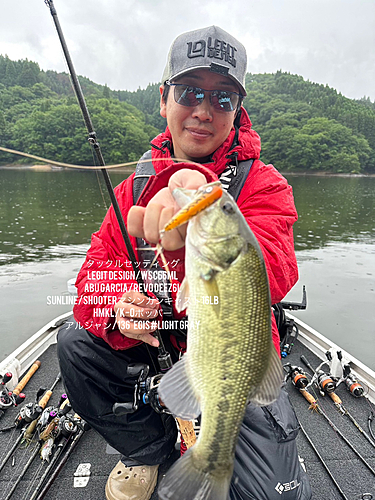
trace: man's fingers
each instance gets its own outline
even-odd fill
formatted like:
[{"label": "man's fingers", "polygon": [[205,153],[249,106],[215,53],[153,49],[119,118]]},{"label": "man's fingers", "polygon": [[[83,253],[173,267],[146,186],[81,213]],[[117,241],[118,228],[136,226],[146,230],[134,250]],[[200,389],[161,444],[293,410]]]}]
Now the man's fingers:
[{"label": "man's fingers", "polygon": [[[178,210],[180,210],[171,193],[177,187],[184,187],[190,189],[196,189],[207,182],[205,176],[198,171],[186,169],[182,169],[171,176],[168,187],[161,190],[151,199],[146,208],[137,206],[134,206],[129,210],[127,222],[129,233],[133,236],[146,239],[148,242],[156,244],[159,240],[160,236],[160,232]],[[180,229],[168,232],[163,239],[163,245],[166,250],[172,251],[184,246],[184,242],[186,233],[186,228],[182,229]]]},{"label": "man's fingers", "polygon": [[174,206],[175,202],[174,198],[171,193],[170,189],[167,187],[165,187],[155,194],[155,196],[151,199],[149,203],[155,203],[163,205],[163,207]]},{"label": "man's fingers", "polygon": [[126,337],[141,341],[155,347],[159,346],[159,341],[148,332],[154,332],[157,328],[157,321],[147,321],[137,320],[130,318],[123,318],[117,321],[120,332]]},{"label": "man's fingers", "polygon": [[138,339],[154,347],[159,347],[159,342],[156,338],[149,334],[138,335]]},{"label": "man's fingers", "polygon": [[128,231],[133,237],[145,238],[143,229],[144,223],[144,219],[146,208],[137,206],[134,206],[130,208],[128,215],[127,222]]},{"label": "man's fingers", "polygon": [[[168,251],[172,251],[181,248],[185,245],[185,240],[186,234],[187,224],[184,225],[175,229],[163,233],[161,243],[164,249]],[[160,229],[163,229],[173,216],[174,214],[169,211],[165,210],[162,211],[160,219]]]},{"label": "man's fingers", "polygon": [[195,170],[185,169],[181,169],[172,175],[169,181],[168,185],[171,192],[176,188],[182,187],[188,189],[196,189],[205,184],[207,184],[207,180],[203,173],[199,172]]},{"label": "man's fingers", "polygon": [[140,307],[151,309],[157,309],[159,306],[159,301],[150,297],[146,296],[140,292],[136,291],[132,291],[124,293],[120,300],[116,303],[115,308],[123,307],[127,304],[131,304],[135,306]]},{"label": "man's fingers", "polygon": [[148,319],[152,319],[157,317],[160,312],[156,309],[150,309],[135,307],[131,305],[126,305],[123,307],[117,307],[115,310],[117,318],[122,318]]},{"label": "man's fingers", "polygon": [[165,207],[160,204],[154,204],[150,202],[147,208],[146,213],[144,219],[144,231],[146,240],[152,243],[157,243],[160,238],[160,231],[164,226],[161,221],[170,219],[173,215],[174,211],[173,207]]}]

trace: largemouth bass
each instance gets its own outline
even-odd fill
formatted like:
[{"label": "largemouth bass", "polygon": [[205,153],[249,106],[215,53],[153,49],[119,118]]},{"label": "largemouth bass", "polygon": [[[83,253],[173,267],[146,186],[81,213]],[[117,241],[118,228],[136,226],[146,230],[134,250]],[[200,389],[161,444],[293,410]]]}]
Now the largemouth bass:
[{"label": "largemouth bass", "polygon": [[[159,390],[160,397],[173,414],[189,421],[201,414],[201,426],[197,443],[184,454],[171,468],[161,483],[158,492],[160,500],[227,500],[232,473],[235,449],[246,406],[249,401],[259,405],[268,405],[278,397],[283,378],[282,366],[271,337],[271,308],[269,288],[265,264],[258,242],[232,197],[224,191],[221,197],[189,221],[186,238],[185,279],[181,286],[177,300],[179,309],[184,309],[186,305],[190,324],[200,325],[188,332],[187,351],[182,358],[162,379]],[[193,200],[206,185],[196,192],[179,189],[173,193],[179,204],[184,205],[188,199]]]}]

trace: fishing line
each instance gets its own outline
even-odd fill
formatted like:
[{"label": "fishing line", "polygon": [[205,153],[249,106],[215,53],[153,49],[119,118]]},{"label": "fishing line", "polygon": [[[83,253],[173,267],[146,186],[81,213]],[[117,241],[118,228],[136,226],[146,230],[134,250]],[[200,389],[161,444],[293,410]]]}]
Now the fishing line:
[{"label": "fishing line", "polygon": [[[79,165],[60,162],[31,154],[8,148],[0,146],[0,151],[22,156],[55,166],[72,169],[95,170],[103,170],[103,166],[93,165]],[[118,164],[106,165],[104,170],[113,169],[131,167],[135,167],[139,163],[150,163],[149,159],[141,160],[128,162]],[[173,163],[188,163],[192,165],[201,167],[201,165],[195,162],[190,160],[187,162],[187,160],[182,158],[174,158],[170,160]],[[165,162],[165,158],[152,158],[152,163],[161,161]]]},{"label": "fishing line", "polygon": [[34,447],[31,453],[31,455],[25,464],[23,468],[14,483],[13,482],[14,474],[11,483],[13,483],[7,495],[4,500],[9,500],[13,494],[19,484],[23,478],[30,465],[39,451],[39,442],[37,442]]},{"label": "fishing line", "polygon": [[8,439],[4,447],[2,448],[5,448],[5,451],[3,451],[0,457],[0,464],[2,463],[7,453],[7,450],[9,446],[15,437],[16,433],[16,427],[14,427],[10,432],[9,438]]},{"label": "fishing line", "polygon": [[[44,158],[39,156],[16,150],[7,148],[0,146],[0,151],[1,151],[25,157],[55,166],[60,167],[74,169],[103,170],[103,167],[95,165],[88,166],[86,165],[82,165],[70,164],[49,159]],[[105,169],[121,168],[128,167],[133,167],[139,162],[133,161],[124,163],[112,165],[106,165]],[[148,162],[150,160],[144,160]]]},{"label": "fishing line", "polygon": [[300,422],[299,423],[300,429],[318,457],[320,461],[326,470],[330,478],[336,487],[340,494],[344,500],[349,500],[348,498],[343,491],[328,467],[322,456],[320,454],[316,447]]},{"label": "fishing line", "polygon": [[[335,433],[338,442],[340,442],[339,438],[343,439],[350,449],[371,471],[375,476],[375,471],[358,451],[333,422],[328,415],[330,404],[326,402],[326,397],[319,398],[319,397],[313,384],[309,386],[307,386],[314,396],[316,403],[315,409],[325,418]],[[355,420],[346,409],[346,414],[361,433],[374,447],[375,443],[371,443],[371,439],[355,421]],[[315,376],[316,372],[308,361],[303,355],[301,359],[304,363]],[[345,453],[346,459],[350,459],[350,453],[347,447],[344,447],[341,452]],[[341,415],[345,415],[341,411],[337,404],[334,405]],[[326,396],[333,400],[332,394],[325,393]],[[333,392],[331,393],[337,398],[336,394]],[[317,385],[317,380],[315,380],[315,384]]]},{"label": "fishing line", "polygon": [[102,186],[101,184],[99,175],[98,170],[95,170],[95,173],[98,184],[102,199],[105,210],[108,211],[108,206],[105,199],[103,189],[102,191]]},{"label": "fishing line", "polygon": [[28,451],[31,447],[31,454],[33,454],[37,448],[38,443],[31,443],[27,447],[23,448],[18,447],[14,452],[12,456],[16,458],[16,463],[14,467],[12,467],[13,473],[11,473],[10,478],[8,482],[11,486],[7,492],[6,490],[6,495],[4,500],[8,500],[13,494],[20,480],[17,483],[17,479],[21,477],[22,472],[22,468],[24,468],[26,463],[27,463],[26,458],[29,454]]},{"label": "fishing line", "polygon": [[22,497],[22,500],[27,500],[31,497],[29,497],[30,493],[34,487],[34,486],[36,482],[39,478],[40,473],[44,466],[45,462],[44,460],[41,460],[41,462],[34,473],[33,473],[32,477],[29,482],[29,486],[27,487],[25,492]]}]

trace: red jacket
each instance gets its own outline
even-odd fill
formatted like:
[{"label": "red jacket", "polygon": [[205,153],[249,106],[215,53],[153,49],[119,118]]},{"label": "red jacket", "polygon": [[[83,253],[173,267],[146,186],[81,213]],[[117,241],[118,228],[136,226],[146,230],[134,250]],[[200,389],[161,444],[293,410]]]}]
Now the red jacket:
[{"label": "red jacket", "polygon": [[[158,191],[167,186],[170,176],[179,169],[189,167],[201,171],[206,177],[208,182],[216,180],[230,161],[227,156],[237,152],[237,160],[255,159],[237,202],[240,209],[259,242],[264,256],[268,273],[272,303],[280,302],[297,281],[298,273],[294,247],[292,225],[297,220],[297,216],[291,188],[284,177],[271,165],[265,165],[259,160],[260,152],[260,139],[257,133],[251,129],[251,123],[246,111],[242,108],[237,144],[233,147],[235,132],[234,127],[226,140],[212,155],[212,162],[199,166],[193,166],[182,163],[174,163],[169,150],[166,146],[166,141],[172,142],[169,129],[155,138],[152,145],[162,149],[152,148],[152,157],[156,175],[149,180],[136,205],[145,206]],[[114,349],[128,349],[140,342],[123,336],[116,327],[113,315],[113,306],[124,293],[124,286],[134,286],[135,282],[131,275],[132,269],[112,206],[107,213],[99,231],[93,234],[90,248],[77,278],[78,300],[74,308],[74,317],[83,327],[95,335],[104,339]],[[133,174],[115,189],[116,194],[125,222],[130,208],[133,204]],[[167,261],[172,263],[180,284],[184,276],[184,248],[177,251],[165,253]],[[273,317],[272,332],[275,346],[279,352],[279,336]],[[136,239],[130,236],[133,248],[136,248]],[[177,319],[182,315],[175,312]]]}]

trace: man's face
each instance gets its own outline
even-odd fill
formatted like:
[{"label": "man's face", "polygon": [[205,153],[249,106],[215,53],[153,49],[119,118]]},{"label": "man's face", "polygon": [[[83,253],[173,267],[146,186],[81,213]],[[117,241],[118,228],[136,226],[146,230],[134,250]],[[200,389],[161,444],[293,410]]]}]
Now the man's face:
[{"label": "man's face", "polygon": [[[216,110],[211,104],[207,93],[202,103],[193,107],[184,106],[175,102],[174,95],[175,86],[170,88],[166,104],[162,97],[160,113],[166,120],[172,136],[175,157],[183,159],[196,161],[203,160],[214,152],[227,138],[233,125],[236,111],[226,112]],[[190,72],[173,81],[173,83],[186,84],[208,90],[224,90],[240,93],[237,85],[228,77],[214,73],[206,69],[199,69]]]}]

